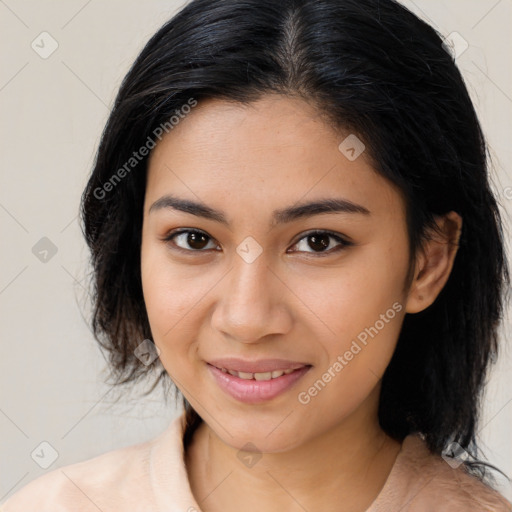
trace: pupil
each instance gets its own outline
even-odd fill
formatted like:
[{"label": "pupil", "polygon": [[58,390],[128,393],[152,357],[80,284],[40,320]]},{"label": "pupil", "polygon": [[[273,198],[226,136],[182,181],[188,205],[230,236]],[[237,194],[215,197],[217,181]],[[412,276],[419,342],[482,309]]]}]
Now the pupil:
[{"label": "pupil", "polygon": [[309,236],[310,242],[309,244],[311,248],[321,251],[325,250],[329,245],[329,236],[325,234],[321,234],[319,235],[311,235]]}]

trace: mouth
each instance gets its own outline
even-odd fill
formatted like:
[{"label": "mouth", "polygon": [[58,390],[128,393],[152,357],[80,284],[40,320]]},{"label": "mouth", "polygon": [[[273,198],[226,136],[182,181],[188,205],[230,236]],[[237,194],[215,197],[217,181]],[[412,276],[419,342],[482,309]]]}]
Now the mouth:
[{"label": "mouth", "polygon": [[269,401],[289,390],[312,368],[311,364],[302,363],[280,360],[264,360],[256,362],[251,362],[231,359],[208,362],[207,367],[219,388],[225,393],[238,401],[250,404],[256,404]]}]

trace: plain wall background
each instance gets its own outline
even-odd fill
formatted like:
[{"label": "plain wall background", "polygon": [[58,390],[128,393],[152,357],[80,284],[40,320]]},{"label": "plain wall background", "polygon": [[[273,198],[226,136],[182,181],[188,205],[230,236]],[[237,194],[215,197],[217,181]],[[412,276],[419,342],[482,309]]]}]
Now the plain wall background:
[{"label": "plain wall background", "polygon": [[[176,1],[96,0],[51,1],[45,0],[0,0],[1,61],[0,76],[1,147],[0,216],[3,249],[0,276],[1,337],[0,356],[2,363],[0,405],[1,449],[0,502],[44,472],[156,436],[179,411],[163,404],[160,390],[147,399],[129,395],[113,406],[111,389],[103,383],[107,366],[82,316],[87,297],[88,254],[77,219],[79,199],[89,173],[102,129],[122,78],[149,37],[184,4]],[[456,59],[466,81],[490,145],[493,158],[492,181],[503,211],[510,246],[511,176],[512,105],[511,30],[512,0],[404,0],[404,4],[446,36],[457,31],[470,46]],[[490,378],[480,436],[489,461],[512,477],[512,355],[509,341],[512,327],[508,313],[503,325],[501,357]],[[59,456],[47,470],[40,468],[30,456],[43,440],[52,444]],[[46,236],[58,251],[45,262],[40,261],[32,250]],[[37,37],[46,30],[58,44],[56,51],[44,60],[31,46],[34,39],[40,53],[51,49],[52,41],[46,36]],[[502,492],[512,500],[511,486],[503,482]]]}]

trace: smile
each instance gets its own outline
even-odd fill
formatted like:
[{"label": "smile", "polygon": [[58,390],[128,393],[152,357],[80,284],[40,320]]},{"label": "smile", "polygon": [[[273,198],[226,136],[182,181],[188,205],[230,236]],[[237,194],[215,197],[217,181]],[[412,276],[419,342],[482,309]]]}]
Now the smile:
[{"label": "smile", "polygon": [[275,369],[271,371],[259,372],[246,372],[233,370],[215,366],[209,363],[205,364],[217,387],[230,397],[239,402],[250,404],[258,404],[267,402],[283,394],[291,389],[312,367],[311,365],[300,365],[299,367],[282,369]]}]

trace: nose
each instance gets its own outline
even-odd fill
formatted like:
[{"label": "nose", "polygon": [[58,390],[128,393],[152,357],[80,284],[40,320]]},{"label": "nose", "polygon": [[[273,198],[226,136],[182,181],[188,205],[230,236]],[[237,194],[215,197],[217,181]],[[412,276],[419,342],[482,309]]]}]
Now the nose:
[{"label": "nose", "polygon": [[292,325],[292,318],[287,300],[291,293],[283,279],[269,266],[266,258],[262,255],[250,264],[237,256],[231,269],[219,285],[218,290],[219,294],[215,309],[212,315],[212,328],[222,333],[227,337],[243,343],[254,343],[261,342],[262,338],[271,335],[284,334],[290,330]]}]

